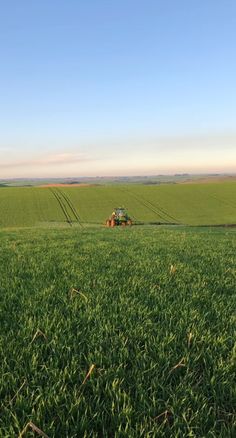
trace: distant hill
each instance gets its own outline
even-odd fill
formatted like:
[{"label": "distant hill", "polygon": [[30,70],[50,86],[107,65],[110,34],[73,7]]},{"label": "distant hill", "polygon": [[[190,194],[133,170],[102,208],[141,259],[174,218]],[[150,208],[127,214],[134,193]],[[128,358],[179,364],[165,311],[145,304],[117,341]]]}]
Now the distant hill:
[{"label": "distant hill", "polygon": [[201,177],[193,179],[187,179],[184,181],[182,181],[182,183],[186,184],[195,183],[193,184],[199,183],[197,184],[202,183],[206,184],[209,183],[216,183],[236,181],[236,175],[208,175],[210,176]]},{"label": "distant hill", "polygon": [[12,179],[0,179],[0,186],[19,187],[27,187],[31,186],[33,187],[45,185],[64,185],[75,186],[73,185],[96,184],[143,184],[148,185],[171,184],[185,183],[202,182],[216,182],[230,180],[236,180],[236,174],[232,175],[222,174],[196,174],[196,175],[185,173],[180,174],[170,175],[133,176],[121,176],[99,177],[101,176],[93,177],[84,177],[62,178],[30,178],[24,179],[20,178]]}]

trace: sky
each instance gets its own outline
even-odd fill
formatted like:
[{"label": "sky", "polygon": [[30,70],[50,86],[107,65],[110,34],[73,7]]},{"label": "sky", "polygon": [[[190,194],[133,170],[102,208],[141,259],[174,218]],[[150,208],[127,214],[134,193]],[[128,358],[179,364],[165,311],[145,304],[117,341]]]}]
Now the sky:
[{"label": "sky", "polygon": [[236,173],[236,0],[9,0],[8,0],[0,0],[0,178],[33,177],[59,177],[129,175],[148,175],[182,173]]}]

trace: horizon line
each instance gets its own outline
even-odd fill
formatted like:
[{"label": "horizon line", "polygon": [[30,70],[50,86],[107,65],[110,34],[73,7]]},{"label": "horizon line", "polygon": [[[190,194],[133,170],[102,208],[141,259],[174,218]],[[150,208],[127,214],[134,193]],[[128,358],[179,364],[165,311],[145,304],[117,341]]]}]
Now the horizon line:
[{"label": "horizon line", "polygon": [[88,176],[62,176],[54,177],[56,176],[40,177],[18,177],[0,178],[0,181],[13,180],[35,180],[56,179],[71,180],[80,178],[81,179],[93,179],[126,178],[142,178],[161,177],[165,176],[169,177],[186,176],[236,176],[236,172],[205,172],[193,173],[185,172],[181,173],[180,171],[176,173],[167,173],[155,174],[151,174],[139,175],[141,174],[133,175],[108,175],[104,176],[100,175],[92,176],[86,175]]}]

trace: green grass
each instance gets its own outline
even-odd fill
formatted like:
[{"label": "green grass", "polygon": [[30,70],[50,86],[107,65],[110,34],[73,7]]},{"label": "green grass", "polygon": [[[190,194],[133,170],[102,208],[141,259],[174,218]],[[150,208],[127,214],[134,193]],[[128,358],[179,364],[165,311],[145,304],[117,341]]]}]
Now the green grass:
[{"label": "green grass", "polygon": [[60,208],[58,208],[58,203],[48,190],[43,191],[43,189],[31,188],[0,188],[0,226],[7,227],[31,226],[46,222],[55,221],[64,221],[64,215]]},{"label": "green grass", "polygon": [[[102,437],[232,437],[236,434],[234,411],[235,401],[235,355],[234,336],[235,322],[236,232],[219,229],[157,228],[145,226],[128,229],[77,228],[53,229],[28,229],[1,231],[0,295],[1,299],[0,314],[1,327],[0,350],[0,436],[5,438],[17,436],[31,420],[51,438]],[[90,378],[83,382],[92,363],[96,366]],[[35,336],[39,328],[45,336]],[[71,292],[74,287],[78,292]]]},{"label": "green grass", "polygon": [[65,223],[102,224],[116,206],[125,206],[135,221],[149,223],[177,223],[189,225],[205,225],[236,224],[236,181],[230,183],[149,186],[141,185],[114,185],[104,186],[49,188],[0,188],[0,204],[1,208],[0,227],[17,227],[45,225],[57,223]]}]

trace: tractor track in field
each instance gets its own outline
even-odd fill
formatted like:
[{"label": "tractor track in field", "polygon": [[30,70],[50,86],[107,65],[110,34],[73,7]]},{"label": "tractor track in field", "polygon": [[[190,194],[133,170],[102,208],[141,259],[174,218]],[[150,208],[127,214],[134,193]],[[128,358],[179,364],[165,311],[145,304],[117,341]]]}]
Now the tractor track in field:
[{"label": "tractor track in field", "polygon": [[72,222],[71,218],[68,213],[66,207],[64,203],[61,199],[61,198],[55,190],[56,189],[49,188],[49,189],[53,195],[56,199],[66,219],[66,222],[71,226],[72,226]]},{"label": "tractor track in field", "polygon": [[213,194],[211,194],[210,197],[215,200],[222,204],[225,204],[226,206],[230,206],[230,207],[235,209],[236,208],[236,204],[227,200],[217,197],[219,196],[215,193]]},{"label": "tractor track in field", "polygon": [[61,195],[65,202],[65,203],[69,209],[70,209],[76,220],[76,223],[77,221],[82,228],[83,226],[81,222],[81,219],[75,207],[67,194],[66,194],[60,189],[56,188],[57,193]]},{"label": "tractor track in field", "polygon": [[[180,223],[177,219],[170,215],[162,208],[158,205],[158,207],[155,205],[154,205],[149,201],[137,195],[137,196],[133,193],[127,189],[122,188],[121,190],[126,191],[124,192],[128,193],[135,199],[143,205],[148,209],[154,213],[158,218],[160,218],[166,222],[163,223],[172,224],[173,224],[173,220],[175,221],[174,224],[180,224]],[[170,220],[171,218],[171,222]]]},{"label": "tractor track in field", "polygon": [[[170,218],[170,219],[175,221],[175,222],[179,224],[180,223],[176,218],[172,216],[168,213],[161,207],[160,206],[159,204],[156,205],[151,202],[152,201],[145,200],[150,206],[158,212],[159,211],[161,211],[165,216]],[[169,222],[169,219],[165,219],[168,220]]]},{"label": "tractor track in field", "polygon": [[[130,195],[137,201],[147,208],[150,212],[151,211],[157,216],[165,221],[167,221],[167,219],[166,218],[162,216],[162,214],[148,205],[144,199],[137,196],[129,191],[130,190],[124,189],[123,188],[119,190],[121,190]],[[169,220],[168,223],[170,223]]]},{"label": "tractor track in field", "polygon": [[76,209],[73,204],[69,198],[62,190],[58,188],[53,188],[55,189],[52,189],[56,195],[58,199],[63,206],[67,216],[69,218],[69,222],[71,226],[75,221],[82,227],[83,227],[78,213]]},{"label": "tractor track in field", "polygon": [[[223,199],[218,196],[220,195],[215,192],[212,193],[207,196],[215,201],[219,202],[219,204],[224,205],[227,207],[230,207],[235,210],[236,208],[236,203],[232,202],[231,201],[227,199]],[[223,224],[227,226],[229,225],[227,224]]]}]

